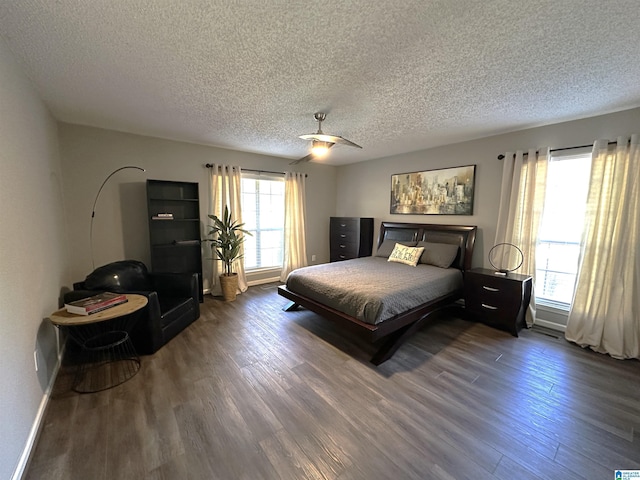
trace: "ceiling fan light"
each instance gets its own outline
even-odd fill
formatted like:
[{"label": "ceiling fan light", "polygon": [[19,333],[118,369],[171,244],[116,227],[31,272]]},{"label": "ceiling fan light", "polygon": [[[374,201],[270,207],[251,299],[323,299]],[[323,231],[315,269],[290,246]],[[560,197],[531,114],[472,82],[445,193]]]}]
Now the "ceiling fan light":
[{"label": "ceiling fan light", "polygon": [[316,158],[322,158],[326,156],[329,150],[329,146],[328,142],[314,140],[312,143],[311,154]]}]

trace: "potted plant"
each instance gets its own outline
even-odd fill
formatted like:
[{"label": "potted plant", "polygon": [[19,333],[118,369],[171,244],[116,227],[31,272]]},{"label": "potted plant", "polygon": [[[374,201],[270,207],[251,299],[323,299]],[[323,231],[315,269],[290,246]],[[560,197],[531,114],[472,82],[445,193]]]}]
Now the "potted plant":
[{"label": "potted plant", "polygon": [[213,220],[214,224],[210,226],[209,236],[212,236],[208,240],[215,251],[217,258],[222,261],[224,268],[223,273],[219,276],[223,295],[225,301],[231,301],[235,300],[238,286],[238,280],[237,273],[233,272],[233,262],[242,258],[241,247],[245,239],[243,234],[251,235],[251,233],[243,229],[244,223],[239,223],[232,221],[230,212],[226,205],[221,219],[214,215],[207,215]]}]

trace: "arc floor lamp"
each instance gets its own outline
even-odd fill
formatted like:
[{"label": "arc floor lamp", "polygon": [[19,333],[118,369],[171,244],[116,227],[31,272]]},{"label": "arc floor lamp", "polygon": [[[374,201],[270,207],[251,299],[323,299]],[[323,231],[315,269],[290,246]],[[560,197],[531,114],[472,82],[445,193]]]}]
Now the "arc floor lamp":
[{"label": "arc floor lamp", "polygon": [[124,166],[115,170],[106,177],[99,189],[97,193],[93,204],[91,216],[90,227],[90,249],[92,265],[92,269],[95,270],[95,266],[93,248],[93,225],[95,214],[96,205],[98,201],[100,195],[104,187],[111,177],[120,171],[126,169],[135,169],[143,171],[147,171],[145,169],[137,166]]}]

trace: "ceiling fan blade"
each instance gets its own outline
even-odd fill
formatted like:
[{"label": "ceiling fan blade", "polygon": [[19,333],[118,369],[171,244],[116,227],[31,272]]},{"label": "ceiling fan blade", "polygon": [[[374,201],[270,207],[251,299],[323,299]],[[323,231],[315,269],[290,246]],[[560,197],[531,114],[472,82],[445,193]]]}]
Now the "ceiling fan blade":
[{"label": "ceiling fan blade", "polygon": [[349,146],[358,148],[362,148],[362,147],[351,141],[344,138],[340,136],[329,135],[321,133],[315,133],[311,134],[301,135],[300,138],[307,140],[315,140],[332,143],[334,144],[338,143]]},{"label": "ceiling fan blade", "polygon": [[362,149],[363,148],[359,145],[351,141],[340,136],[329,136],[332,138],[331,142],[336,143],[338,143],[349,146]]},{"label": "ceiling fan blade", "polygon": [[306,155],[306,156],[299,159],[293,161],[288,164],[291,165],[296,165],[303,162],[306,162],[312,159],[313,157],[313,155],[311,154]]}]

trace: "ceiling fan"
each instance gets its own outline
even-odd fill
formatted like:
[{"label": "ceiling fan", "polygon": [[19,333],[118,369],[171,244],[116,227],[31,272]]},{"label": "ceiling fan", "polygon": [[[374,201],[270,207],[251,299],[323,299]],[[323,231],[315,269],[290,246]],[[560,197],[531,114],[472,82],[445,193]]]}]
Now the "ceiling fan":
[{"label": "ceiling fan", "polygon": [[327,155],[329,149],[336,144],[341,144],[358,148],[362,148],[362,147],[340,136],[330,135],[323,133],[322,128],[322,123],[326,117],[326,113],[318,112],[313,115],[318,124],[318,130],[316,133],[301,135],[300,138],[312,141],[311,153],[301,158],[290,163],[291,166],[303,162],[308,161],[314,158],[321,158]]}]

